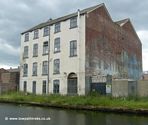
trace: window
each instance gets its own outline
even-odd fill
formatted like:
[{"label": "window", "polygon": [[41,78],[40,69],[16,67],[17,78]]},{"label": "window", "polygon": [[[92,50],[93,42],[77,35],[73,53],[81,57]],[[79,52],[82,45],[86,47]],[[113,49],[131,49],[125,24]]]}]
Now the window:
[{"label": "window", "polygon": [[25,37],[24,40],[25,42],[29,41],[29,33],[25,33]]},{"label": "window", "polygon": [[54,80],[53,83],[53,93],[56,93],[54,94],[59,93],[59,85],[60,81],[58,80]]},{"label": "window", "polygon": [[54,62],[54,74],[59,74],[60,72],[60,60],[59,59],[55,59]]},{"label": "window", "polygon": [[32,93],[35,94],[36,94],[36,81],[33,81],[32,88]]},{"label": "window", "polygon": [[28,58],[28,46],[25,46],[24,49],[23,58]]},{"label": "window", "polygon": [[27,76],[28,74],[28,64],[24,64],[23,71],[23,76]]},{"label": "window", "polygon": [[71,41],[70,42],[70,57],[77,56],[77,41],[75,40]]},{"label": "window", "polygon": [[24,92],[27,92],[27,82],[25,80],[24,83],[23,88]]},{"label": "window", "polygon": [[37,30],[35,30],[34,33],[34,39],[38,39],[39,35],[39,31]]},{"label": "window", "polygon": [[32,74],[33,76],[37,76],[37,62],[35,62],[34,64],[33,62]]},{"label": "window", "polygon": [[60,52],[60,38],[56,38],[54,42],[54,53]]},{"label": "window", "polygon": [[48,73],[48,61],[43,61],[42,69],[42,73],[43,75],[47,75]]},{"label": "window", "polygon": [[55,26],[55,33],[60,32],[60,23],[56,23]]},{"label": "window", "polygon": [[48,53],[48,48],[49,50],[48,45],[48,41],[47,41],[43,43],[43,55],[49,54]]},{"label": "window", "polygon": [[48,36],[49,34],[49,30],[50,32],[49,27],[50,26],[46,26],[45,28],[44,26],[44,31],[43,36]]},{"label": "window", "polygon": [[75,18],[71,18],[70,21],[70,28],[74,28],[77,27],[77,17],[73,17]]},{"label": "window", "polygon": [[33,47],[33,57],[39,56],[38,55],[38,44],[34,44]]},{"label": "window", "polygon": [[46,94],[46,80],[43,80],[42,91],[43,94]]}]

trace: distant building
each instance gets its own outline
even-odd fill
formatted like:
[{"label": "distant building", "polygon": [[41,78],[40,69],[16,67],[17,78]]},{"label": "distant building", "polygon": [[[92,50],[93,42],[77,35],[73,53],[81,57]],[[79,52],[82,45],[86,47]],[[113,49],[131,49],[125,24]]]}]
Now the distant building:
[{"label": "distant building", "polygon": [[[137,80],[141,77],[142,71],[142,45],[140,40],[137,35],[131,22],[128,18],[120,21],[114,22],[108,12],[104,4],[100,4],[74,13],[55,19],[51,19],[36,26],[26,31],[21,34],[21,47],[20,60],[21,64],[20,73],[20,91],[30,92],[36,94],[56,93],[65,94],[73,94],[84,95],[92,91],[93,86],[95,88],[99,85],[103,86],[102,88],[104,89],[104,83],[111,82],[112,79],[130,79]],[[100,84],[94,84],[96,83],[102,83]]]},{"label": "distant building", "polygon": [[8,71],[2,68],[0,70],[0,83],[2,83],[2,76],[1,78],[2,73],[4,73],[8,72]]},{"label": "distant building", "polygon": [[141,79],[145,80],[148,80],[148,71],[144,71],[146,72],[143,72],[143,78]]},{"label": "distant building", "polygon": [[0,69],[0,93],[10,91],[14,91],[18,90],[19,86],[19,75],[20,73],[19,68],[13,69],[12,68],[7,70],[5,69]]}]

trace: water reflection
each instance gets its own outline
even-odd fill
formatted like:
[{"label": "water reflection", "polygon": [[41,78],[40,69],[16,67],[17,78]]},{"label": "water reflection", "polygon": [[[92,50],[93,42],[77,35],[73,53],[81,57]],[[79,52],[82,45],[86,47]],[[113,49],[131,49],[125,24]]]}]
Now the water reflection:
[{"label": "water reflection", "polygon": [[[148,123],[148,117],[131,115],[125,115],[106,113],[95,112],[87,111],[81,111],[65,110],[57,109],[45,108],[26,106],[11,105],[5,104],[0,104],[0,125],[14,125],[12,124],[19,125],[147,125]],[[49,121],[43,121],[35,120],[24,121],[12,120],[14,121],[7,120],[6,122],[5,117],[29,117],[49,117],[52,119]]]}]

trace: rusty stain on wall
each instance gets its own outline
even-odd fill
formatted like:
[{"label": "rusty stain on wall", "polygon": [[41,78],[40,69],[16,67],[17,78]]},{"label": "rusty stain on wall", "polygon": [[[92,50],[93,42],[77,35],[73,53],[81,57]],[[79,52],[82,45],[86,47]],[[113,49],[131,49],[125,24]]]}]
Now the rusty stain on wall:
[{"label": "rusty stain on wall", "polygon": [[113,22],[105,6],[102,6],[98,8],[87,14],[86,19],[86,72],[86,77],[90,77],[93,75],[108,75],[106,74],[112,75],[113,78],[119,78],[134,79],[136,80],[140,78],[142,73],[142,46],[141,42],[136,33],[129,19],[122,20],[117,22]]}]

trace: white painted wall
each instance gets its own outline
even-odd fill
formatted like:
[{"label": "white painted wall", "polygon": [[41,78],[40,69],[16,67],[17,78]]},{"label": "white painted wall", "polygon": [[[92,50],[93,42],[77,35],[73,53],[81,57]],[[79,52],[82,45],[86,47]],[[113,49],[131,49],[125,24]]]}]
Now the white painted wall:
[{"label": "white painted wall", "polygon": [[[69,19],[65,21],[61,22],[61,32],[57,33],[54,33],[54,25],[50,26],[50,49],[49,58],[50,56],[49,63],[49,76],[50,80],[49,87],[49,93],[53,93],[53,80],[58,79],[60,80],[60,94],[67,94],[67,77],[69,73],[73,72],[77,74],[78,80],[78,94],[83,95],[85,94],[85,15],[81,15],[83,16],[80,16],[80,27],[70,29],[70,19]],[[36,80],[36,89],[37,94],[42,94],[42,82],[43,80],[47,80],[47,76],[42,76],[42,62],[48,60],[48,56],[42,56],[43,50],[43,43],[44,41],[48,41],[49,37],[48,36],[44,37],[43,36],[43,28],[39,30],[39,39],[37,39],[33,40],[34,32],[30,32],[29,35],[29,40],[28,42],[24,42],[24,35],[21,36],[21,47],[20,64],[22,68],[21,67],[20,76],[20,90],[23,91],[23,82],[27,80],[27,90],[28,92],[32,92],[32,82]],[[73,40],[77,40],[77,55],[79,56],[74,57],[70,57],[70,41],[72,41]],[[53,63],[54,59],[60,59],[60,74],[54,75],[53,72]],[[55,54],[54,51],[54,39],[58,37],[60,37],[60,48],[61,52]],[[39,63],[38,64],[38,75],[36,76],[32,76],[32,64],[35,62]],[[29,46],[29,58],[23,60],[23,54],[24,46],[27,46],[25,45]],[[23,67],[22,67],[24,63],[28,63],[28,77],[23,77]],[[34,43],[38,43],[38,57],[33,57],[33,44],[36,44]]]},{"label": "white painted wall", "polygon": [[[21,36],[21,53],[20,58],[21,56],[20,61],[21,68],[20,75],[20,90],[23,91],[23,82],[26,81],[27,81],[27,90],[28,92],[32,92],[32,82],[35,81],[36,81],[36,91],[38,94],[42,94],[42,86],[43,80],[47,80],[47,76],[43,76],[42,73],[42,63],[43,61],[47,61],[48,60],[48,56],[46,55],[43,56],[42,53],[43,55],[43,42],[48,41],[49,37],[48,36],[44,37],[43,36],[43,29],[40,29],[39,32],[39,39],[35,39],[35,40],[33,39],[34,33],[33,31],[29,33],[29,41],[25,42],[24,41],[24,35]],[[37,62],[38,64],[37,76],[32,76],[32,66],[34,62]],[[29,46],[29,56],[28,56],[29,58],[23,60],[23,56],[24,46]],[[24,63],[27,63],[28,65],[28,77],[23,77],[23,67],[22,67]],[[33,46],[36,42],[38,45],[38,57],[33,57]]]},{"label": "white painted wall", "polygon": [[[77,74],[78,80],[78,94],[85,94],[85,54],[85,16],[81,16],[80,19],[80,35],[78,35],[78,27],[76,28],[70,29],[70,20],[67,20],[61,23],[61,32],[54,34],[54,26],[55,25],[51,26],[50,49],[51,50],[50,55],[50,61],[51,59],[50,66],[50,77],[49,92],[52,93],[53,93],[53,80],[58,79],[60,80],[60,93],[63,94],[67,94],[67,78],[69,74],[73,72]],[[77,55],[79,56],[74,57],[70,57],[70,41],[72,41],[73,40],[77,40]],[[60,37],[61,43],[61,52],[59,53],[54,54],[54,39],[58,37]],[[53,75],[53,63],[54,59],[60,59],[60,74]],[[78,41],[78,36],[80,36],[80,41]]]}]

